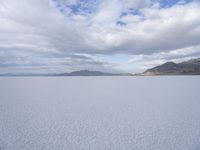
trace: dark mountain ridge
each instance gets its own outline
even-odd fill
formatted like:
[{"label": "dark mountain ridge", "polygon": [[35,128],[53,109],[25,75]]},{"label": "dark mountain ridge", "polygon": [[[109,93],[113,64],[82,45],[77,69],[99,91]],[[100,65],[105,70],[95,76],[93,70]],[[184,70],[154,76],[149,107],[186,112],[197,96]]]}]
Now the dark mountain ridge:
[{"label": "dark mountain ridge", "polygon": [[196,59],[194,59],[180,63],[168,62],[163,64],[147,70],[140,75],[200,75],[200,58]]}]

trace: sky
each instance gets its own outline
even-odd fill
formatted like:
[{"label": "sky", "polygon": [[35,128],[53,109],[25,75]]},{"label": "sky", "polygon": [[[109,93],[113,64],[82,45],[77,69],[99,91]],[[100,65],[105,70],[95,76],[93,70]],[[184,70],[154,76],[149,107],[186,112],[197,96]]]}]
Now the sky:
[{"label": "sky", "polygon": [[180,62],[200,57],[200,0],[0,0],[0,74],[11,73],[59,73],[68,72],[85,69],[119,73],[133,73],[142,72],[147,69],[169,61]]}]

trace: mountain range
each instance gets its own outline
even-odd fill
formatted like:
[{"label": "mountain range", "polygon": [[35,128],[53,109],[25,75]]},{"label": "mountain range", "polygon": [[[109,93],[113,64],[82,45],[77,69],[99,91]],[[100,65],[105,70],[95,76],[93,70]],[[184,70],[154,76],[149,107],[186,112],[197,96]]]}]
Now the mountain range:
[{"label": "mountain range", "polygon": [[26,73],[20,74],[22,73],[18,74],[11,73],[5,74],[0,74],[0,76],[115,76],[128,75],[126,74],[118,74],[103,72],[97,71],[81,70],[80,71],[76,71],[68,73],[63,73],[53,74],[49,73],[51,74],[27,74]]},{"label": "mountain range", "polygon": [[196,59],[191,59],[191,60],[179,63],[169,62],[167,62],[163,64],[147,70],[139,75],[147,75],[145,76],[151,75],[149,76],[154,75],[200,75],[200,58]]},{"label": "mountain range", "polygon": [[191,59],[191,60],[179,63],[171,62],[167,62],[161,65],[148,69],[142,73],[136,74],[127,73],[119,74],[109,73],[105,72],[95,71],[84,70],[76,71],[68,73],[52,74],[12,74],[0,74],[0,76],[133,76],[131,75],[138,76],[146,76],[165,75],[200,75],[200,58],[196,59]]},{"label": "mountain range", "polygon": [[58,74],[58,76],[118,76],[122,74],[114,74],[105,72],[95,71],[83,70],[79,70],[81,71],[76,71],[69,73]]}]

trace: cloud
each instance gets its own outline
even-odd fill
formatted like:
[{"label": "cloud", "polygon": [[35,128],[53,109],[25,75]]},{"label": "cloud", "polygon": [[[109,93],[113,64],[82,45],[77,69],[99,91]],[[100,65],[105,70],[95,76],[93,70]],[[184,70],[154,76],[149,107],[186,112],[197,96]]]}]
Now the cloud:
[{"label": "cloud", "polygon": [[[184,59],[189,58],[192,52],[197,50],[200,44],[200,3],[197,1],[179,1],[173,4],[164,4],[158,0],[96,0],[94,1],[86,0],[0,0],[0,7],[0,70],[1,74],[5,72],[30,71],[46,72],[61,72],[81,69],[104,70],[119,72],[125,71],[128,72],[144,68],[144,62],[151,64],[152,60],[157,60],[157,56],[165,56],[164,60]],[[117,55],[128,59],[123,62],[119,62],[113,61]],[[180,57],[175,52],[181,50],[187,53]],[[139,58],[140,62],[130,61],[129,57]],[[197,57],[197,53],[191,57]]]},{"label": "cloud", "polygon": [[148,53],[148,54],[156,52],[165,51],[187,47],[195,45],[199,45],[200,29],[199,31],[200,19],[199,13],[200,7],[199,3],[192,3],[185,5],[178,5],[168,8],[162,8],[158,7],[154,8],[153,6],[149,8],[144,8],[140,10],[139,15],[135,15],[129,14],[121,18],[121,21],[127,24],[121,27],[116,27],[112,30],[108,30],[105,35],[101,35],[105,41],[97,40],[103,42],[109,46],[111,51],[118,52],[133,54],[144,54]]}]

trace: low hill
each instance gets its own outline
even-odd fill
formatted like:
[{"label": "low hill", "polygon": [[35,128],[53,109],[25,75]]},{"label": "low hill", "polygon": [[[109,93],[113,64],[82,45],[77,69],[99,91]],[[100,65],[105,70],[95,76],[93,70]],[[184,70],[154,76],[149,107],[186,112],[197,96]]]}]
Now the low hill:
[{"label": "low hill", "polygon": [[97,71],[82,70],[78,71],[76,71],[69,73],[64,73],[59,75],[62,76],[110,76],[121,75],[119,74],[115,74],[103,72]]}]

